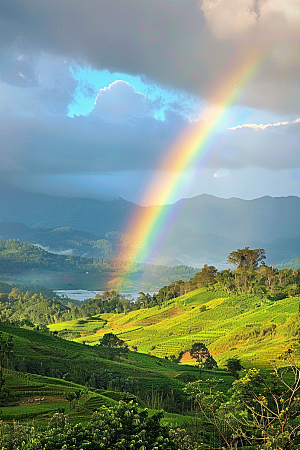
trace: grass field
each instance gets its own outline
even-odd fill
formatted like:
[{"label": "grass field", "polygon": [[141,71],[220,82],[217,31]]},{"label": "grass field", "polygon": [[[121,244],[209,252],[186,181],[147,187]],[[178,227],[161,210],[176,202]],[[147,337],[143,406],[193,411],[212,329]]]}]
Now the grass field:
[{"label": "grass field", "polygon": [[299,319],[299,297],[287,298],[276,302],[253,295],[234,295],[227,297],[222,293],[199,289],[176,299],[169,301],[162,306],[130,312],[126,314],[103,314],[90,320],[89,318],[62,323],[49,325],[51,331],[60,331],[64,330],[69,332],[69,338],[77,342],[86,342],[92,345],[98,343],[104,333],[111,332],[116,334],[131,346],[136,346],[139,352],[149,354],[163,358],[173,355],[177,356],[181,351],[186,352],[184,359],[185,363],[189,363],[188,352],[194,342],[202,342],[207,345],[217,362],[222,366],[228,358],[235,356],[241,359],[245,367],[268,367],[271,360],[277,360],[280,355],[290,347],[298,348],[298,342],[297,335],[300,324]]},{"label": "grass field", "polygon": [[[6,325],[2,323],[0,329],[4,338],[8,335],[12,335],[14,344],[13,351],[14,355],[10,362],[10,367],[18,365],[19,369],[30,373],[17,372],[12,369],[5,369],[6,386],[9,392],[9,402],[1,406],[1,418],[5,421],[20,420],[24,421],[29,419],[44,420],[52,416],[55,412],[64,409],[73,421],[84,421],[89,419],[93,411],[103,405],[110,406],[127,395],[137,398],[141,407],[147,406],[151,409],[159,409],[163,408],[170,413],[176,413],[188,407],[188,402],[183,390],[185,384],[198,378],[198,368],[180,364],[153,356],[137,352],[130,351],[126,354],[113,359],[107,359],[107,351],[104,347],[85,345],[77,342],[73,342],[38,331]],[[78,389],[82,391],[79,410],[75,406],[70,410],[69,402],[65,398],[67,394]],[[226,390],[230,387],[233,379],[229,374],[223,371],[215,371],[218,375],[224,377]],[[91,380],[95,377],[103,384],[102,388],[95,388]],[[202,375],[206,377],[211,376],[211,372],[203,371]],[[73,382],[67,381],[66,375],[70,377]],[[119,385],[114,384],[115,381],[122,381]],[[81,377],[81,382],[74,381]],[[125,390],[132,394],[124,394]],[[49,373],[56,374],[49,377]],[[40,375],[31,372],[40,372]]]}]

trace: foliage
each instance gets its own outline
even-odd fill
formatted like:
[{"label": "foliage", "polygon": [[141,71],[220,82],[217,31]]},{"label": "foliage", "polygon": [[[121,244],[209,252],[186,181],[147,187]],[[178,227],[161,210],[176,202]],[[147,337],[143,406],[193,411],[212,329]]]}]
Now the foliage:
[{"label": "foliage", "polygon": [[9,334],[6,338],[4,337],[2,332],[0,332],[0,401],[2,396],[4,384],[5,384],[5,380],[3,374],[4,364],[4,360],[9,358],[12,353],[13,345],[13,336]]},{"label": "foliage", "polygon": [[195,359],[198,363],[199,369],[202,367],[210,370],[217,366],[217,364],[215,360],[214,360],[205,344],[199,342],[195,342],[192,346],[190,353],[191,358]]},{"label": "foliage", "polygon": [[213,426],[226,446],[231,449],[237,446],[272,450],[298,449],[300,444],[299,432],[300,380],[300,371],[288,352],[289,364],[288,369],[280,370],[274,365],[272,373],[266,378],[256,369],[251,369],[241,378],[233,383],[229,399],[221,392],[217,390],[218,382],[212,379],[205,383],[200,381],[189,383],[186,387],[186,392],[192,396],[197,403],[200,410],[207,422]]},{"label": "foliage", "polygon": [[225,366],[232,375],[236,378],[238,378],[238,371],[242,370],[243,368],[240,359],[239,359],[235,357],[233,358],[229,358],[225,364]]},{"label": "foliage", "polygon": [[106,333],[99,341],[99,345],[102,346],[107,347],[109,350],[109,356],[112,360],[115,354],[119,356],[120,359],[121,354],[125,354],[129,351],[128,348],[128,344],[124,342],[124,341],[114,334],[112,333]]},{"label": "foliage", "polygon": [[235,265],[238,268],[257,268],[259,263],[263,261],[266,258],[264,249],[249,249],[249,247],[245,247],[244,249],[238,249],[230,253],[227,259],[227,263]]},{"label": "foliage", "polygon": [[[169,428],[160,424],[164,413],[159,412],[149,416],[147,409],[139,412],[137,405],[132,402],[128,404],[120,402],[117,406],[109,408],[104,406],[94,413],[89,423],[85,426],[79,423],[73,426],[68,423],[65,416],[60,413],[55,414],[51,421],[47,430],[39,431],[30,426],[16,424],[13,429],[3,425],[0,429],[0,447],[9,450],[18,448],[29,450],[66,450],[87,449],[92,450],[96,449],[109,450],[115,449],[122,450],[134,449],[139,450],[178,450],[182,449],[177,433],[171,432]],[[187,437],[186,440],[188,445],[185,449],[192,448]]]}]

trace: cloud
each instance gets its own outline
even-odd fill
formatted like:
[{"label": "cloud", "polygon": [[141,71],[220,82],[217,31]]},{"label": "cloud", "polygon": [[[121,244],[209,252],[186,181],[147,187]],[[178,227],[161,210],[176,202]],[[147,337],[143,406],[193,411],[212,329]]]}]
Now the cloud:
[{"label": "cloud", "polygon": [[217,38],[227,39],[236,37],[240,38],[241,34],[249,33],[257,24],[257,14],[254,7],[255,3],[254,0],[202,0],[201,7],[208,25]]},{"label": "cloud", "polygon": [[0,77],[1,81],[5,82],[11,85],[20,87],[24,88],[31,87],[37,87],[39,84],[38,80],[36,76],[35,67],[35,55],[31,52],[23,52],[21,47],[16,45],[8,51],[8,49],[2,50],[2,54],[0,60]]},{"label": "cloud", "polygon": [[217,172],[214,173],[214,178],[222,178],[227,177],[230,173],[230,171],[226,169],[218,169]]},{"label": "cloud", "polygon": [[226,131],[214,139],[212,144],[213,150],[208,164],[212,167],[220,167],[231,170],[249,167],[253,167],[277,171],[298,168],[300,167],[299,138],[300,136],[300,122],[298,119],[287,126],[266,127],[262,132],[253,132],[257,130],[250,127],[242,127],[236,128],[234,132],[231,130]]},{"label": "cloud", "polygon": [[[3,48],[13,48],[17,38],[21,36],[27,51],[37,55],[43,52],[83,65],[89,65],[94,68],[142,76],[146,80],[158,83],[174,89],[179,89],[208,99],[211,92],[217,88],[222,79],[218,74],[227,73],[230,65],[236,63],[240,57],[255,48],[266,52],[257,77],[244,90],[241,102],[250,106],[295,114],[299,105],[295,93],[299,91],[300,70],[297,57],[300,51],[299,0],[289,0],[190,0],[187,7],[186,0],[174,0],[170,2],[145,0],[137,4],[135,0],[120,1],[116,0],[85,0],[44,0],[40,3],[36,0],[4,0],[0,7],[0,41]],[[25,81],[19,75],[14,75],[21,84]]]},{"label": "cloud", "polygon": [[[210,170],[210,180],[215,173],[215,184],[228,183],[233,171],[249,167],[279,171],[300,166],[299,157],[300,121],[280,118],[299,117],[300,73],[299,59],[300,49],[300,33],[299,0],[145,0],[141,2],[134,0],[63,0],[2,0],[0,7],[0,177],[8,182],[14,179],[25,186],[28,180],[36,180],[36,188],[46,180],[56,180],[58,186],[66,185],[80,178],[83,185],[89,177],[119,178],[129,184],[131,178],[137,180],[135,192],[142,180],[132,174],[154,171],[185,129],[189,127],[189,121],[185,119],[194,107],[181,100],[193,94],[202,108],[209,103],[212,94],[219,90],[227,78],[252,50],[257,51],[259,56],[247,82],[239,92],[238,101],[240,105],[264,111],[268,119],[257,119],[254,113],[248,121],[228,130],[218,131],[207,145],[207,164]],[[168,103],[165,122],[154,117],[154,109],[165,108],[166,102],[162,97],[153,102],[121,79],[100,90],[89,84],[80,87],[83,95],[96,95],[94,110],[87,116],[67,117],[69,106],[80,83],[71,76],[70,65],[137,75],[151,88],[153,82],[176,92],[178,102]],[[106,190],[104,185],[99,184],[99,190]],[[230,170],[230,176],[223,175]]]},{"label": "cloud", "polygon": [[200,4],[206,20],[207,25],[217,38],[222,39],[236,39],[248,40],[252,39],[254,44],[257,43],[257,38],[262,42],[277,42],[288,41],[292,43],[292,40],[296,35],[299,36],[300,21],[300,5],[299,0],[201,0]]},{"label": "cloud", "polygon": [[300,122],[300,118],[290,122],[289,121],[279,122],[271,124],[244,124],[233,127],[228,128],[228,130],[234,130],[244,128],[250,128],[255,130],[255,131],[259,130],[263,130],[270,127],[276,127],[283,126],[295,123],[299,123]]},{"label": "cloud", "polygon": [[[42,54],[32,57],[21,54],[19,50],[13,57],[17,67],[9,66],[9,70],[0,73],[0,92],[1,96],[0,109],[0,113],[30,116],[34,115],[39,115],[43,112],[55,114],[67,114],[69,105],[72,100],[77,83],[71,75],[68,62],[61,58],[46,54]],[[21,69],[19,64],[26,61],[26,70]],[[0,60],[2,63],[2,68],[6,66],[6,59]]]},{"label": "cloud", "polygon": [[108,88],[100,89],[96,97],[94,108],[90,115],[94,115],[107,122],[123,122],[133,117],[154,116],[154,108],[152,105],[150,100],[144,95],[135,91],[134,87],[128,83],[121,80],[118,80],[111,84],[110,84]]},{"label": "cloud", "polygon": [[[159,163],[161,157],[174,143],[182,131],[189,125],[182,117],[171,113],[164,122],[150,117],[135,118],[129,123],[107,123],[95,116],[80,116],[73,118],[42,114],[37,117],[22,117],[10,116],[2,117],[0,124],[1,145],[0,160],[0,171],[8,171],[27,172],[33,174],[61,174],[104,173],[112,171],[118,172],[124,170],[155,169]],[[9,162],[15,160],[15,167]]]}]

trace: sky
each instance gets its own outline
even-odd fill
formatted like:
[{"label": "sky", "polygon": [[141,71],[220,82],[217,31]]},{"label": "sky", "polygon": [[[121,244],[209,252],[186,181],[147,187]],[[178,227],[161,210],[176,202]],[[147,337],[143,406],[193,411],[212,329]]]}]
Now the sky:
[{"label": "sky", "polygon": [[[275,196],[300,195],[300,0],[0,0],[0,182],[4,185],[47,194],[112,199],[120,197],[133,202],[146,205],[156,201],[171,202],[205,193],[225,198],[234,197],[250,199],[266,195]],[[193,164],[183,165],[176,176],[180,181],[167,198],[157,199],[144,195],[154,181],[171,177],[173,152],[191,131],[202,127],[208,110],[221,106],[222,116],[210,130],[201,151],[195,153]],[[256,54],[252,68],[241,83],[235,76],[251,53]],[[222,103],[217,94],[226,88],[234,93],[232,102]]]}]

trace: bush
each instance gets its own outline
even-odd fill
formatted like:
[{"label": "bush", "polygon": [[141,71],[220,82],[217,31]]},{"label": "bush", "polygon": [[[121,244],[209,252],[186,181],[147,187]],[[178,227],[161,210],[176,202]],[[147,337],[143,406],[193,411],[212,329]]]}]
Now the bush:
[{"label": "bush", "polygon": [[39,432],[32,427],[15,424],[11,427],[4,425],[0,428],[0,448],[11,450],[19,448],[30,450],[96,450],[109,450],[113,449],[124,450],[134,449],[139,450],[182,450],[182,430],[179,440],[178,433],[171,432],[169,428],[161,425],[160,421],[163,416],[163,412],[159,412],[149,417],[147,408],[139,413],[136,403],[126,403],[121,401],[117,406],[107,408],[103,406],[93,414],[91,420],[85,428],[82,424],[70,425],[63,414],[57,414],[51,419],[48,430]]}]

